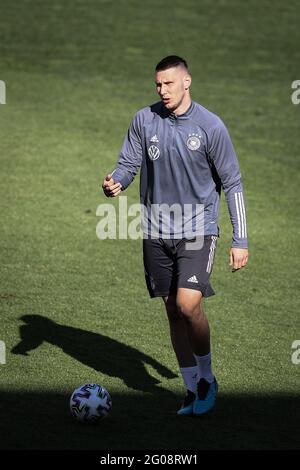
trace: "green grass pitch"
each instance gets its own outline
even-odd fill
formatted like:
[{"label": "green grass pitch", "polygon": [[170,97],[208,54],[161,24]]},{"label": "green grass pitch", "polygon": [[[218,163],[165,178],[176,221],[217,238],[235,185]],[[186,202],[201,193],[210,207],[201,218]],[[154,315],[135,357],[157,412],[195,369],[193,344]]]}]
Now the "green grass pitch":
[{"label": "green grass pitch", "polygon": [[[0,79],[6,82],[6,104],[0,106],[0,340],[6,344],[6,364],[0,364],[0,449],[236,449],[299,448],[299,403],[300,365],[292,364],[292,342],[300,338],[299,265],[300,105],[293,105],[291,83],[300,78],[299,2],[274,0],[159,1],[118,0],[60,1],[2,0],[0,6]],[[215,411],[202,420],[177,418],[176,414],[184,389],[170,341],[167,321],[161,300],[149,300],[144,281],[140,240],[99,240],[96,236],[97,206],[107,201],[100,188],[103,176],[112,169],[131,118],[138,109],[156,101],[153,70],[156,63],[169,53],[186,57],[193,77],[192,98],[221,116],[230,132],[242,169],[250,240],[249,267],[232,275],[228,263],[231,228],[223,196],[220,221],[221,233],[211,282],[218,294],[204,303],[211,327],[214,371],[221,386]],[[71,419],[67,404],[73,389],[87,382],[97,382],[105,386],[114,398],[112,415],[97,427],[83,426]],[[31,349],[26,356],[10,352],[18,344],[22,325]],[[138,202],[138,177],[126,192],[130,203]],[[26,324],[19,318],[28,315]]]}]

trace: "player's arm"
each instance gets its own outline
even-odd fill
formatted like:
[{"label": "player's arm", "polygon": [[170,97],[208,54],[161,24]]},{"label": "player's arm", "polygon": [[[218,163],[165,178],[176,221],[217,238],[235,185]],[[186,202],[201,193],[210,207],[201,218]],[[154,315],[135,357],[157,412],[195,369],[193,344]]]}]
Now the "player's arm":
[{"label": "player's arm", "polygon": [[142,161],[142,152],[141,125],[141,113],[137,113],[132,122],[123,143],[115,169],[111,174],[107,175],[103,182],[102,187],[106,196],[111,197],[116,197],[131,184],[141,165]]},{"label": "player's arm", "polygon": [[220,120],[220,123],[214,127],[211,134],[209,154],[220,178],[225,195],[232,225],[233,229],[232,243],[229,255],[229,263],[234,271],[246,265],[248,261],[248,248],[247,229],[246,214],[241,176],[239,165],[229,134],[224,124]]}]

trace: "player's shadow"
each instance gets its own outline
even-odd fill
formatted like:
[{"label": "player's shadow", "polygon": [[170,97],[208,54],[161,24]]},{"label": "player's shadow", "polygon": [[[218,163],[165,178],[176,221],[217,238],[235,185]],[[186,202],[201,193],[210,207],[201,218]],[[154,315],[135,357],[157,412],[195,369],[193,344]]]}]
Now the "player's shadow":
[{"label": "player's shadow", "polygon": [[127,386],[136,390],[154,393],[161,389],[157,389],[158,380],[150,375],[147,371],[144,364],[149,364],[162,376],[170,379],[177,377],[172,371],[151,357],[134,348],[102,334],[96,333],[73,327],[61,325],[43,316],[29,314],[19,318],[27,324],[20,326],[20,342],[12,348],[11,352],[15,354],[28,355],[28,351],[35,349],[45,341],[53,345],[60,347],[63,351],[84,364],[104,374],[114,377],[118,377],[124,381]]}]

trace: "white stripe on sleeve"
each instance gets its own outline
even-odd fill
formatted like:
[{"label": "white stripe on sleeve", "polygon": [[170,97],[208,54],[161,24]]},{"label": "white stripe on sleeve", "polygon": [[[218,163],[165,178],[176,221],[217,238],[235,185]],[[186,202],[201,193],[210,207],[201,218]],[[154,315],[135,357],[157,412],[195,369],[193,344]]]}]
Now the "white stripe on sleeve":
[{"label": "white stripe on sleeve", "polygon": [[238,237],[241,238],[241,226],[240,215],[238,203],[238,193],[236,193],[234,195],[235,197],[235,201],[237,214],[238,222]]},{"label": "white stripe on sleeve", "polygon": [[242,191],[237,193],[235,193],[235,202],[237,215],[238,223],[238,238],[246,238],[247,236],[246,221],[245,209]]}]

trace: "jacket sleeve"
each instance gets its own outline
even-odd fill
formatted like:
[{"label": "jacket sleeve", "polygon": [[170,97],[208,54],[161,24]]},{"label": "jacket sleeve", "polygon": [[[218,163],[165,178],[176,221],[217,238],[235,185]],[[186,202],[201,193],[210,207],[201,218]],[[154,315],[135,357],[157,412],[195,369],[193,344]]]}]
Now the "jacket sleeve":
[{"label": "jacket sleeve", "polygon": [[221,120],[211,131],[209,146],[209,154],[220,179],[225,195],[232,225],[233,229],[232,247],[243,248],[248,248],[247,231],[246,216],[241,175],[239,165],[230,137],[227,129]]},{"label": "jacket sleeve", "polygon": [[133,119],[123,143],[116,166],[112,173],[113,178],[115,182],[120,182],[122,186],[122,190],[125,190],[130,184],[132,182],[140,167],[142,162],[142,149],[141,128],[142,126],[140,113],[137,113]]}]

